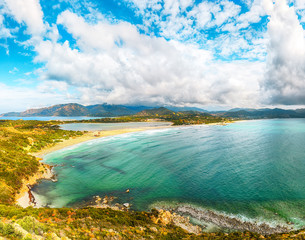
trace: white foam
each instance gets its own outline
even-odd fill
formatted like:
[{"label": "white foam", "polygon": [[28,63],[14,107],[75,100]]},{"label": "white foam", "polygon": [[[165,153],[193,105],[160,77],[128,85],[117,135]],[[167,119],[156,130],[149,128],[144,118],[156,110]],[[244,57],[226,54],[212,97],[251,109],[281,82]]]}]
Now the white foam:
[{"label": "white foam", "polygon": [[[265,224],[272,228],[275,228],[279,226],[284,228],[291,229],[296,229],[296,226],[292,225],[287,225],[285,221],[268,220],[263,218],[263,217],[254,218],[250,218],[244,215],[240,214],[232,214],[208,208],[194,204],[187,203],[169,202],[160,201],[150,205],[150,208],[163,208],[168,209],[166,208],[171,208],[175,209],[179,207],[188,207],[197,211],[201,212],[203,215],[209,212],[209,211],[214,213],[215,214],[220,218],[224,217],[226,218],[233,219],[231,220],[236,219],[243,223],[249,223],[254,225],[255,226],[259,227],[259,225]],[[191,216],[191,218],[195,219],[195,221],[198,221],[202,224],[208,226],[212,229],[216,226],[214,223],[206,222],[200,218],[198,219]],[[188,211],[184,213],[188,215]],[[216,222],[220,222],[218,221],[216,220]]]}]

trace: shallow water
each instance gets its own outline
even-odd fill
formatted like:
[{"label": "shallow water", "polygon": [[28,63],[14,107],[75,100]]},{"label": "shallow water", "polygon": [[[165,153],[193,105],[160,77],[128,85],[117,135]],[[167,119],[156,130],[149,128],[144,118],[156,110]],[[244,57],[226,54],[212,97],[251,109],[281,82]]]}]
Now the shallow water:
[{"label": "shallow water", "polygon": [[[225,126],[192,126],[132,133],[95,140],[48,154],[45,158],[45,162],[49,164],[63,164],[54,168],[58,176],[58,182],[43,181],[33,189],[40,202],[54,207],[71,206],[76,206],[91,199],[95,195],[112,195],[117,196],[119,202],[130,202],[134,209],[144,210],[154,206],[168,206],[172,207],[186,203],[197,209],[208,209],[244,220],[255,222],[284,223],[291,222],[295,228],[305,227],[305,119],[295,119],[279,120],[275,119],[239,122]],[[130,189],[130,193],[125,193],[125,189]]]}]

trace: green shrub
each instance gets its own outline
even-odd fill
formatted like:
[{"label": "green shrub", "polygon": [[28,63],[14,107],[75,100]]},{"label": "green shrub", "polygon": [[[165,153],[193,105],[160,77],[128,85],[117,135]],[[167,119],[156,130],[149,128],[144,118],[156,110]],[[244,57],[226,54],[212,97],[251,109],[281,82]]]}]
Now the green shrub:
[{"label": "green shrub", "polygon": [[30,233],[34,233],[38,235],[42,235],[45,230],[46,232],[46,227],[42,224],[37,221],[34,217],[30,216],[27,216],[22,219],[19,219],[17,222],[21,227]]},{"label": "green shrub", "polygon": [[14,238],[21,238],[22,236],[22,234],[16,231],[15,231],[14,227],[10,224],[2,223],[0,223],[0,235],[7,237]]}]

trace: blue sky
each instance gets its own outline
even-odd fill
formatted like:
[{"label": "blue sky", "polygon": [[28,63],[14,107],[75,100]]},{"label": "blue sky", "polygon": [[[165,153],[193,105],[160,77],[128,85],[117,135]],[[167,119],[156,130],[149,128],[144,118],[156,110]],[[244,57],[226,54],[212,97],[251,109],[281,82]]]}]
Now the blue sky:
[{"label": "blue sky", "polygon": [[210,109],[216,109],[236,107],[278,107],[293,108],[305,106],[305,24],[305,2],[301,0],[236,0],[214,1],[192,0],[60,0],[0,0],[0,112],[19,111],[35,107],[42,107],[60,103],[76,102],[87,105],[106,102],[110,104],[133,104],[195,106]]}]

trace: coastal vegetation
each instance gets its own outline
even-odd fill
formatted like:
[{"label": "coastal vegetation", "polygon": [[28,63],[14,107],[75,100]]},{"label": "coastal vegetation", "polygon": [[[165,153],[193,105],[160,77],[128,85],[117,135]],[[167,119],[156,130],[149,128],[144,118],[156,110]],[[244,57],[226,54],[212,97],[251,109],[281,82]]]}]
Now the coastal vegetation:
[{"label": "coastal vegetation", "polygon": [[[2,218],[2,226],[0,223],[0,235],[7,236],[12,236],[18,239],[26,236],[30,239],[39,236],[45,239],[54,239],[58,237],[69,239],[139,239],[143,238],[166,239],[189,239],[194,236],[180,228],[171,224],[166,225],[155,223],[152,221],[153,213],[149,212],[131,212],[117,211],[110,209],[91,208],[75,209],[64,208],[56,209],[38,208],[40,209],[28,208],[24,209],[11,206],[0,206],[0,215]],[[20,231],[21,228],[26,231]]]},{"label": "coastal vegetation", "polygon": [[14,206],[0,205],[0,214],[1,218],[0,227],[0,236],[7,237],[10,239],[219,239],[280,239],[304,239],[305,233],[303,230],[281,234],[276,234],[264,236],[256,233],[248,232],[227,232],[204,233],[196,234],[190,233],[175,225],[170,221],[154,221],[158,216],[158,211],[154,210],[150,212],[119,211],[108,208],[88,208],[76,209],[62,208],[58,209],[42,208],[22,208]]},{"label": "coastal vegetation", "polygon": [[175,125],[183,125],[204,124],[219,123],[229,121],[225,118],[221,117],[212,115],[207,113],[195,111],[191,111],[175,112],[163,107],[159,108],[156,108],[142,111],[134,115],[117,117],[109,118],[89,119],[87,120],[71,121],[70,122],[94,123],[107,123],[130,122],[141,122],[154,120],[155,121],[166,121],[171,122]]},{"label": "coastal vegetation", "polygon": [[284,239],[304,239],[305,231],[301,230],[288,233],[265,235],[249,232],[223,232],[205,233],[203,232],[198,234],[190,233],[175,225],[170,221],[157,221],[155,220],[159,213],[155,209],[150,212],[119,211],[108,208],[84,208],[80,209],[60,208],[56,209],[44,208],[22,208],[14,206],[0,205],[0,214],[1,218],[0,225],[0,235],[9,239],[215,239],[219,240],[224,239]]},{"label": "coastal vegetation", "polygon": [[191,111],[175,112],[163,107],[159,108],[157,108],[148,110],[144,110],[138,113],[136,116],[139,116],[147,118],[158,118],[167,121],[173,122],[173,125],[182,125],[201,124],[207,124],[221,122],[226,121],[226,119],[217,116],[213,116],[210,114],[202,112],[195,111]]},{"label": "coastal vegetation", "polygon": [[51,121],[47,122],[41,121],[24,121],[20,120],[14,121],[8,121],[2,120],[0,123],[0,203],[5,203],[10,204],[14,202],[14,198],[22,186],[24,180],[26,180],[38,172],[40,166],[39,159],[30,154],[38,151],[45,147],[54,145],[64,139],[68,139],[71,137],[75,137],[83,134],[82,132],[78,132],[61,130],[56,123]]}]

